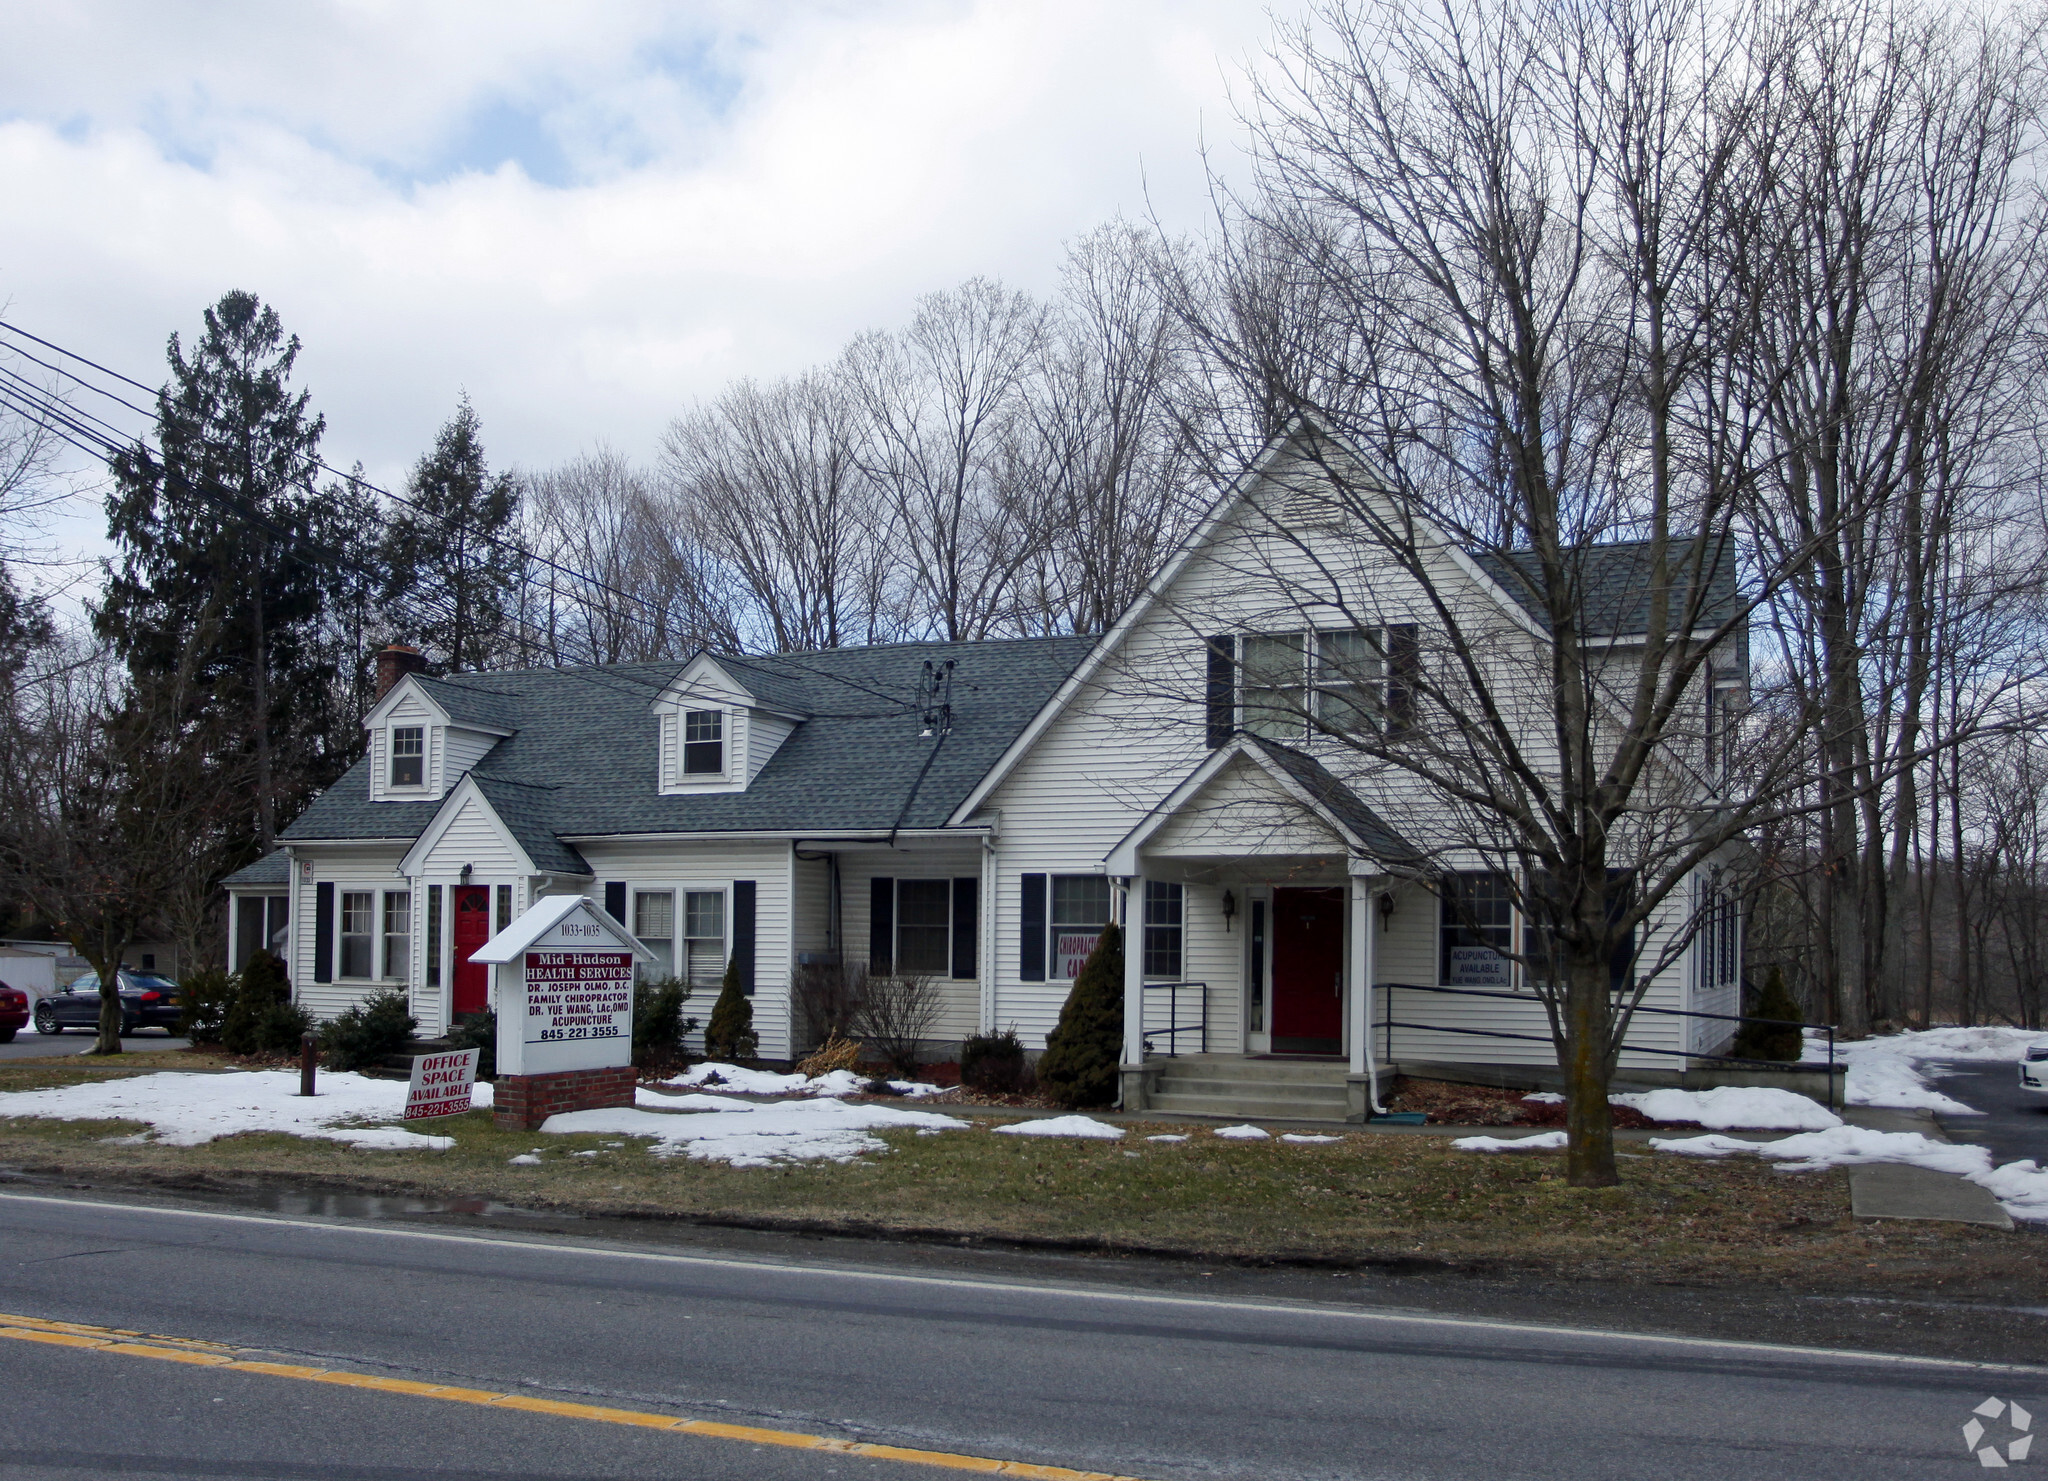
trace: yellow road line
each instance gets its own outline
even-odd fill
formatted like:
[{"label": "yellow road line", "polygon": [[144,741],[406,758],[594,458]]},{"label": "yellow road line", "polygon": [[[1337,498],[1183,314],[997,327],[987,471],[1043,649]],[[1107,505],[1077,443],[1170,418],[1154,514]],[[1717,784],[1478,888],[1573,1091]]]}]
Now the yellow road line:
[{"label": "yellow road line", "polygon": [[1144,1481],[1134,1477],[947,1452],[860,1442],[798,1432],[687,1418],[495,1391],[466,1388],[350,1371],[252,1359],[234,1355],[250,1351],[225,1344],[0,1313],[0,1338],[158,1360],[596,1422],[665,1430],[705,1438],[862,1457],[1037,1481]]}]

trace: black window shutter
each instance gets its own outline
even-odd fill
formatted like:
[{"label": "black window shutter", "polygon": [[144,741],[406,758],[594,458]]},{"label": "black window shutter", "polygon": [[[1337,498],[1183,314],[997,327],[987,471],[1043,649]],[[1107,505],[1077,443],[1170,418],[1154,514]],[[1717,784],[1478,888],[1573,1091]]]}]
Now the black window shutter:
[{"label": "black window shutter", "polygon": [[752,880],[735,880],[732,887],[733,911],[733,961],[737,968],[741,988],[746,995],[753,996],[755,988],[756,947],[756,882]]},{"label": "black window shutter", "polygon": [[333,979],[333,955],[335,912],[334,884],[330,882],[316,883],[315,937],[314,948],[314,980],[318,983],[330,983]]},{"label": "black window shutter", "polygon": [[1021,876],[1021,930],[1019,952],[1019,977],[1025,981],[1046,981],[1047,911],[1047,876],[1042,873],[1027,873]]},{"label": "black window shutter", "polygon": [[626,916],[626,883],[622,881],[607,881],[604,886],[604,908],[613,918],[630,931],[632,927]]},{"label": "black window shutter", "polygon": [[1227,634],[1206,638],[1207,662],[1206,697],[1206,741],[1210,748],[1220,747],[1228,742],[1235,727],[1235,639]]},{"label": "black window shutter", "polygon": [[894,878],[877,877],[871,880],[871,892],[869,934],[869,965],[872,972],[887,974],[893,970],[894,894]]},{"label": "black window shutter", "polygon": [[956,979],[972,979],[978,976],[978,879],[973,877],[957,877],[953,880],[951,937],[952,945],[951,976]]},{"label": "black window shutter", "polygon": [[1388,680],[1386,690],[1384,710],[1388,732],[1399,733],[1412,728],[1415,722],[1415,704],[1414,685],[1419,675],[1419,651],[1418,628],[1413,623],[1387,627],[1385,639]]}]

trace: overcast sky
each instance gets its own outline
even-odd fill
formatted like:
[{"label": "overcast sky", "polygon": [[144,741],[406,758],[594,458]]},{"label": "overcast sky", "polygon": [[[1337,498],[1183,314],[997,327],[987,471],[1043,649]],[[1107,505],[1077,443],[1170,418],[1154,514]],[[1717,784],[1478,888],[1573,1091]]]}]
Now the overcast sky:
[{"label": "overcast sky", "polygon": [[[400,478],[466,389],[480,411],[493,464],[548,465],[604,442],[646,458],[671,415],[735,376],[789,372],[828,356],[855,330],[902,323],[916,295],[982,273],[1040,292],[1052,286],[1062,243],[1119,212],[1197,228],[1204,214],[1201,143],[1227,151],[1238,138],[1228,92],[1270,29],[1263,7],[1248,0],[943,0],[826,4],[667,3],[13,4],[0,54],[0,159],[8,228],[0,237],[0,302],[10,320],[155,384],[169,332],[195,333],[201,308],[232,287],[259,293],[304,342],[300,379],[329,420],[328,462],[363,461],[379,481]],[[98,511],[81,508],[53,533],[70,549],[98,548]]]}]

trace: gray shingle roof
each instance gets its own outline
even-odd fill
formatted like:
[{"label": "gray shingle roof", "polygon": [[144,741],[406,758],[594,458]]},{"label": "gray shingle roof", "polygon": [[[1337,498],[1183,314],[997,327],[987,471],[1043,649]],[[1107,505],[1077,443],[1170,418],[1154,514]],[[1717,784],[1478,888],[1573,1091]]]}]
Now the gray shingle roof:
[{"label": "gray shingle roof", "polygon": [[548,872],[587,876],[593,872],[578,851],[560,841],[553,826],[555,787],[529,784],[477,771],[472,778],[501,821],[537,867]]},{"label": "gray shingle roof", "polygon": [[1336,818],[1378,859],[1388,864],[1415,865],[1422,861],[1422,853],[1390,826],[1347,785],[1312,756],[1268,740],[1246,735],[1246,744],[1259,748],[1308,793],[1312,800]]},{"label": "gray shingle roof", "polygon": [[[469,705],[470,723],[517,723],[472,772],[504,819],[533,853],[539,838],[667,832],[885,830],[941,826],[1092,646],[1088,638],[1043,638],[951,644],[910,644],[793,655],[714,657],[766,705],[807,715],[744,792],[662,797],[657,790],[657,723],[649,707],[685,665],[671,662],[462,675],[430,682],[436,703]],[[284,832],[287,840],[418,836],[440,804],[370,802],[368,763],[360,761]],[[925,661],[954,661],[951,730],[923,739],[915,708]],[[588,870],[571,848],[562,847],[577,873]]]},{"label": "gray shingle roof", "polygon": [[221,882],[224,887],[283,889],[288,886],[290,877],[290,861],[280,849],[232,873]]},{"label": "gray shingle roof", "polygon": [[[1648,626],[1651,543],[1641,541],[1586,545],[1573,553],[1585,630],[1589,636],[1604,637],[1644,633]],[[1541,569],[1534,551],[1520,550],[1511,552],[1473,551],[1473,559],[1520,605],[1547,626],[1549,622],[1541,600]],[[1703,625],[1718,626],[1737,610],[1736,553],[1732,541],[1722,540],[1714,551],[1701,614]],[[1671,596],[1670,620],[1679,621],[1688,593],[1681,583]],[[1666,560],[1675,565],[1691,556],[1683,542],[1673,541]]]},{"label": "gray shingle roof", "polygon": [[518,690],[496,683],[497,675],[465,673],[417,680],[426,692],[449,716],[454,724],[501,730],[517,730],[519,723],[519,706],[522,696]]}]

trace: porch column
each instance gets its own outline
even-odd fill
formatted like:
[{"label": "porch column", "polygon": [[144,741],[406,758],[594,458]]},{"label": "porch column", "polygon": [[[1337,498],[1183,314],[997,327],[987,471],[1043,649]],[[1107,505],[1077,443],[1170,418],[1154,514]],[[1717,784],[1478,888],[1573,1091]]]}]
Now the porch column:
[{"label": "porch column", "polygon": [[1370,1042],[1374,979],[1376,975],[1377,926],[1373,918],[1373,877],[1353,874],[1349,877],[1350,945],[1346,960],[1348,1017],[1347,1034],[1347,1120],[1361,1123],[1368,1120],[1377,1097]]},{"label": "porch column", "polygon": [[1124,958],[1124,1041],[1120,1076],[1122,1110],[1131,1111],[1144,1110],[1146,1103],[1146,1076],[1144,1068],[1143,921],[1144,880],[1140,875],[1124,880],[1121,912]]}]

